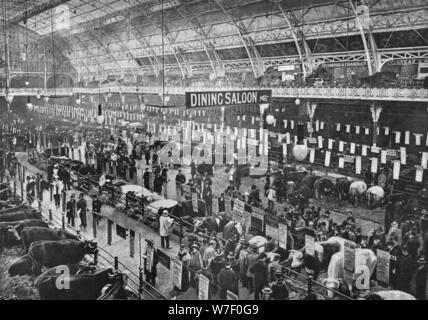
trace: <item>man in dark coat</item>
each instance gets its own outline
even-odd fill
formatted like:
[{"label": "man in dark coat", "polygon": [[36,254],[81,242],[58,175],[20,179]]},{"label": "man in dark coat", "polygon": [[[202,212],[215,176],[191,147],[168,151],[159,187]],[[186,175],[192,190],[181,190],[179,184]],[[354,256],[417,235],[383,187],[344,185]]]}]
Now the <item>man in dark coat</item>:
[{"label": "man in dark coat", "polygon": [[143,173],[144,188],[148,189],[149,191],[150,189],[150,173],[148,168],[146,168],[144,174]]},{"label": "man in dark coat", "polygon": [[236,273],[232,270],[230,262],[227,262],[224,268],[222,268],[218,275],[217,280],[219,287],[220,292],[219,293],[219,298],[222,300],[226,300],[227,294],[227,290],[228,290],[238,295],[238,279]]},{"label": "man in dark coat", "polygon": [[193,181],[194,179],[197,171],[196,169],[196,165],[192,159],[190,166],[191,171],[191,175]]},{"label": "man in dark coat", "polygon": [[86,212],[87,210],[87,204],[85,199],[83,193],[80,193],[79,198],[79,200],[77,204],[77,213],[79,214],[80,222],[82,223],[79,225],[85,229],[87,226]]},{"label": "man in dark coat", "polygon": [[204,189],[203,194],[203,198],[205,202],[206,210],[206,214],[207,216],[211,216],[212,214],[212,203],[213,199],[212,190],[210,185],[207,185]]},{"label": "man in dark coat", "polygon": [[416,265],[415,266],[415,261],[409,253],[407,246],[402,246],[402,254],[398,262],[397,288],[397,289],[405,292],[410,293],[410,283],[414,273]]},{"label": "man in dark coat", "polygon": [[184,174],[182,173],[181,169],[179,169],[175,180],[177,183],[184,184],[186,183],[186,178]]},{"label": "man in dark coat", "polygon": [[158,252],[156,248],[154,246],[153,240],[149,239],[147,241],[147,248],[144,257],[145,258],[144,263],[144,272],[146,281],[154,287],[155,287],[156,283],[157,272],[158,256]]},{"label": "man in dark coat", "polygon": [[420,300],[426,300],[426,292],[427,272],[427,268],[426,261],[424,256],[422,256],[417,260],[418,266],[418,268],[416,272],[415,279],[415,286],[416,292],[415,297]]},{"label": "man in dark coat", "polygon": [[211,260],[210,264],[210,268],[215,281],[212,288],[212,292],[214,295],[217,294],[217,290],[218,282],[217,284],[218,276],[218,275],[223,268],[224,268],[226,264],[226,260],[223,255],[223,251],[219,249],[216,253],[214,258]]},{"label": "man in dark coat", "polygon": [[72,194],[69,201],[67,202],[66,207],[67,224],[71,225],[73,228],[75,225],[76,207],[76,203],[75,196],[76,195]]},{"label": "man in dark coat", "polygon": [[398,244],[397,238],[395,237],[391,237],[392,239],[387,244],[387,248],[391,256],[390,267],[390,283],[392,288],[396,288],[397,286],[398,274],[398,261],[400,260],[402,253],[401,248]]},{"label": "man in dark coat", "polygon": [[156,175],[155,179],[154,180],[154,192],[158,193],[160,196],[162,192],[163,181],[163,177],[160,175]]},{"label": "man in dark coat", "polygon": [[255,288],[254,299],[258,300],[262,292],[263,288],[267,285],[268,285],[268,269],[267,265],[265,261],[267,257],[266,258],[266,254],[262,253],[259,256],[258,261],[254,264],[252,268],[250,268],[250,271],[254,273],[254,290]]},{"label": "man in dark coat", "polygon": [[97,227],[99,223],[101,219],[101,218],[99,215],[101,211],[102,202],[98,199],[97,195],[94,195],[92,203],[92,206],[93,216],[96,222]]},{"label": "man in dark coat", "polygon": [[147,148],[145,150],[145,157],[146,165],[149,165],[150,157],[150,150],[151,149]]}]

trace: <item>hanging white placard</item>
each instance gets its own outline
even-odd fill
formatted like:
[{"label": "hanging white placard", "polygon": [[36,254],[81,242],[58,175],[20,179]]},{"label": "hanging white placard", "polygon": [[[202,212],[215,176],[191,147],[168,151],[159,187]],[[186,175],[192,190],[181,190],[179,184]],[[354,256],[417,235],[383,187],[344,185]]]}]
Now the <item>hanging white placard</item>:
[{"label": "hanging white placard", "polygon": [[323,140],[322,136],[318,136],[318,148],[323,148]]},{"label": "hanging white placard", "polygon": [[387,160],[387,154],[386,150],[381,150],[381,162],[382,164],[386,164]]},{"label": "hanging white placard", "polygon": [[410,144],[410,133],[409,131],[405,131],[405,143],[406,145]]},{"label": "hanging white placard", "polygon": [[393,163],[393,178],[394,180],[398,180],[399,179],[400,171],[400,165],[401,167],[400,161],[396,160],[394,160]]},{"label": "hanging white placard", "polygon": [[366,145],[362,145],[362,156],[367,156],[367,152],[368,146]]},{"label": "hanging white placard", "polygon": [[427,169],[428,161],[428,152],[422,152],[421,161],[421,166],[425,169]]},{"label": "hanging white placard", "polygon": [[314,163],[315,157],[315,149],[310,149],[310,163]]},{"label": "hanging white placard", "polygon": [[349,124],[347,124],[346,127],[346,133],[350,133],[350,129],[351,125]]},{"label": "hanging white placard", "polygon": [[344,168],[344,158],[343,157],[339,157],[338,167],[340,168]]},{"label": "hanging white placard", "polygon": [[384,133],[385,135],[389,135],[390,129],[389,127],[384,127]]},{"label": "hanging white placard", "polygon": [[334,140],[330,139],[328,139],[328,149],[332,150],[331,149],[333,148],[333,144]]},{"label": "hanging white placard", "polygon": [[360,134],[360,126],[358,125],[355,126],[356,132],[356,134]]},{"label": "hanging white placard", "polygon": [[355,161],[356,174],[361,174],[361,156],[356,156]]},{"label": "hanging white placard", "polygon": [[415,165],[416,169],[415,178],[416,182],[422,182],[423,180],[423,170],[424,170],[422,166]]},{"label": "hanging white placard", "polygon": [[329,167],[330,163],[331,153],[330,151],[326,151],[325,154],[325,166],[328,167]]},{"label": "hanging white placard", "polygon": [[377,173],[378,167],[378,158],[373,158],[375,157],[371,158],[371,172],[373,173]]},{"label": "hanging white placard", "polygon": [[406,148],[404,147],[400,147],[400,160],[401,164],[405,165],[406,163],[406,157],[407,159],[406,152]]},{"label": "hanging white placard", "polygon": [[351,143],[350,148],[350,152],[351,154],[355,154],[355,151],[356,147],[355,143]]},{"label": "hanging white placard", "polygon": [[343,152],[344,148],[344,142],[343,141],[339,141],[339,152]]}]

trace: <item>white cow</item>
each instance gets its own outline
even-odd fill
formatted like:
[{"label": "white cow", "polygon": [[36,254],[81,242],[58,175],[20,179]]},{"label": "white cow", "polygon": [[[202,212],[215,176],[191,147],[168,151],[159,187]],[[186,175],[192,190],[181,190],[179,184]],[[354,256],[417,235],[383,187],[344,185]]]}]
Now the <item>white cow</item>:
[{"label": "white cow", "polygon": [[363,181],[356,181],[352,183],[351,183],[349,191],[349,197],[355,206],[356,206],[359,198],[363,195],[364,195],[367,190],[367,184]]},{"label": "white cow", "polygon": [[383,188],[379,186],[373,186],[368,189],[366,194],[368,202],[368,206],[370,207],[375,205],[377,204],[384,199],[385,195],[385,192]]},{"label": "white cow", "polygon": [[[334,254],[331,259],[327,271],[329,279],[334,279],[339,280],[344,278],[344,271],[345,273],[344,264],[344,251],[341,251]],[[369,271],[369,277],[371,277],[373,273],[377,263],[377,257],[373,251],[369,249],[356,249],[356,260],[358,265],[364,265],[368,267]]]}]

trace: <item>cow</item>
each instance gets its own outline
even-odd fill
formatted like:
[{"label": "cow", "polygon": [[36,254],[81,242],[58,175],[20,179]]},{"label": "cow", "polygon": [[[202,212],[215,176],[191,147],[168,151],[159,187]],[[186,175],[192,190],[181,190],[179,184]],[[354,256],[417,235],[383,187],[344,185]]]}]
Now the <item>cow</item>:
[{"label": "cow", "polygon": [[313,273],[314,280],[317,280],[319,273],[323,270],[327,270],[329,266],[331,258],[335,253],[339,252],[344,250],[344,239],[340,237],[332,237],[322,242],[315,242],[315,257],[304,253],[304,249],[302,250],[290,250],[288,259],[292,260],[291,264],[291,268],[300,271],[301,267],[304,266],[306,270]]},{"label": "cow", "polygon": [[385,196],[385,192],[383,188],[379,186],[372,186],[367,190],[366,194],[368,206],[370,208],[372,208],[378,205],[381,203]]},{"label": "cow", "polygon": [[20,239],[19,235],[13,227],[14,226],[0,226],[0,249],[7,245],[13,245],[17,243]]},{"label": "cow", "polygon": [[[67,275],[51,275],[39,279],[37,287],[39,294],[41,300],[96,300],[101,294],[103,289],[106,285],[118,281],[119,273],[115,273],[112,268],[106,268],[91,274]],[[61,283],[67,284],[68,286],[67,290],[62,289],[57,287],[58,276],[61,276]]]},{"label": "cow", "polygon": [[228,239],[236,235],[238,238],[238,240],[241,236],[243,232],[243,230],[242,226],[239,222],[235,221],[230,221],[224,226],[223,231],[223,237],[224,239]]},{"label": "cow", "polygon": [[9,267],[8,272],[10,276],[14,276],[19,275],[19,276],[26,275],[32,275],[32,261],[30,257],[26,254],[17,260]]},{"label": "cow", "polygon": [[262,253],[265,252],[266,246],[269,242],[265,237],[257,235],[257,236],[252,237],[248,242],[250,247],[254,247],[258,248],[258,253]]},{"label": "cow", "polygon": [[31,243],[42,240],[65,240],[70,239],[75,240],[79,240],[77,236],[63,229],[50,229],[39,227],[30,227],[24,229],[21,233],[22,243],[26,252],[28,252],[29,246],[30,248]]},{"label": "cow", "polygon": [[222,232],[224,228],[230,221],[229,219],[222,215],[219,215],[215,216],[199,218],[194,219],[194,233],[197,233],[197,231],[201,231],[201,229],[206,229],[210,234],[213,232]]},{"label": "cow", "polygon": [[98,250],[96,243],[89,241],[66,240],[54,241],[42,241],[33,242],[29,247],[28,254],[31,258],[33,263],[33,275],[40,275],[42,266],[50,268],[59,265],[77,263],[83,259],[86,254],[96,254]]},{"label": "cow", "polygon": [[296,206],[307,207],[310,199],[312,195],[311,191],[309,187],[305,185],[304,185],[299,188],[291,195],[289,199],[291,205]]},{"label": "cow", "polygon": [[331,197],[333,193],[335,186],[334,182],[329,178],[325,177],[321,177],[315,181],[314,186],[315,194],[317,199],[321,200],[325,197]]},{"label": "cow", "polygon": [[[40,274],[34,282],[34,287],[38,287],[39,284],[42,279],[46,277],[53,276],[58,276],[62,274],[64,274],[64,270],[67,270],[68,275],[69,275],[92,274],[97,271],[97,267],[98,266],[81,263],[77,263],[79,264],[70,264],[58,266],[45,270],[42,274]],[[30,266],[31,264],[31,259],[30,261]],[[30,275],[31,273],[31,268],[30,270]]]},{"label": "cow", "polygon": [[49,225],[45,222],[41,220],[33,219],[29,219],[20,221],[4,222],[0,222],[0,230],[8,230],[7,236],[9,236],[3,240],[9,241],[7,240],[21,241],[20,233],[21,233],[24,228],[29,227],[38,227],[49,228]]},{"label": "cow", "polygon": [[307,186],[308,188],[312,190],[314,189],[314,185],[316,180],[319,179],[319,176],[310,174],[310,175],[305,176],[298,184],[298,188],[299,188],[303,186]]},{"label": "cow", "polygon": [[[327,272],[328,276],[328,279],[333,279],[338,280],[343,279],[345,274],[344,263],[344,251],[340,251],[332,255],[328,268]],[[374,252],[370,249],[363,248],[365,249],[357,249],[359,258],[360,256],[359,263],[361,265],[366,265],[369,271],[369,279],[371,278],[375,269],[377,262],[377,257]]]},{"label": "cow", "polygon": [[371,292],[367,295],[364,297],[359,299],[366,300],[417,300],[415,297],[405,292],[396,290],[384,290],[386,291]]},{"label": "cow", "polygon": [[351,183],[351,180],[345,177],[341,177],[343,178],[337,178],[336,181],[335,186],[335,190],[339,200],[344,200],[347,198],[349,191]]},{"label": "cow", "polygon": [[119,273],[115,282],[111,284],[107,284],[101,291],[101,295],[96,300],[138,300],[138,296],[127,286],[124,280],[124,275]]},{"label": "cow", "polygon": [[359,200],[360,200],[367,190],[367,184],[363,181],[354,181],[356,182],[352,182],[349,189],[349,197],[351,202],[354,206],[355,208],[357,205]]},{"label": "cow", "polygon": [[0,222],[11,222],[24,220],[31,219],[36,219],[41,220],[42,218],[41,212],[40,212],[33,210],[32,211],[24,212],[13,212],[7,213],[0,215]]},{"label": "cow", "polygon": [[27,205],[24,204],[10,208],[8,208],[0,210],[0,215],[7,213],[18,212],[24,211],[30,209]]}]

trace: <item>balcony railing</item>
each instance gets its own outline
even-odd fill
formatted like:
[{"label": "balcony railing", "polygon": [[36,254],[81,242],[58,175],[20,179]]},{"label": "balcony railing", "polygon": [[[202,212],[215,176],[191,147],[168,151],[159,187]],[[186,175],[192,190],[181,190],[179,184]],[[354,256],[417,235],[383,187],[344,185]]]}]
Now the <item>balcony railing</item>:
[{"label": "balcony railing", "polygon": [[[400,101],[428,102],[428,89],[418,88],[360,88],[312,87],[302,87],[298,88],[272,88],[272,94],[274,98],[294,98],[331,99],[375,100]],[[33,89],[23,88],[21,89],[10,89],[10,94],[17,96],[34,95],[38,94],[64,96],[74,93],[98,94],[99,88],[59,88],[55,90],[50,89],[46,92],[41,89]],[[209,87],[205,86],[201,87],[193,86],[195,87],[165,87],[165,95],[184,95],[186,91],[218,91],[241,90],[256,90],[265,88],[252,87],[248,88],[224,87]],[[162,87],[131,87],[127,86],[115,87],[107,87],[101,87],[100,92],[104,94],[109,92],[114,93],[143,94],[162,94]],[[0,92],[0,96],[4,96],[4,90]]]}]

